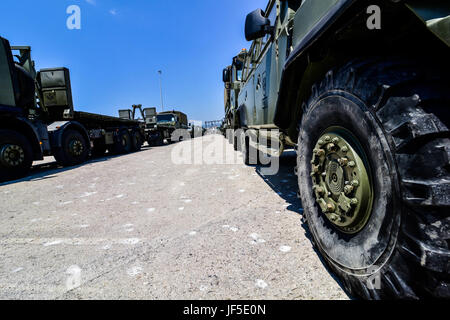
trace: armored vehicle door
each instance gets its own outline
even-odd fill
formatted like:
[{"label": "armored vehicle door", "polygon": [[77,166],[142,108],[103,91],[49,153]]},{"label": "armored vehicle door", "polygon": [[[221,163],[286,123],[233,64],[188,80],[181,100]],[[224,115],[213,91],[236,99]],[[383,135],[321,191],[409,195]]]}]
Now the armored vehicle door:
[{"label": "armored vehicle door", "polygon": [[263,39],[259,39],[260,44],[259,46],[255,76],[255,104],[253,113],[254,121],[254,125],[258,126],[263,125],[272,124],[274,112],[272,107],[275,103],[277,87],[276,85],[277,63],[277,44],[275,40],[277,20],[278,6],[277,8],[278,1],[271,1],[264,14],[264,16],[270,20],[270,25],[274,31],[265,35]]}]

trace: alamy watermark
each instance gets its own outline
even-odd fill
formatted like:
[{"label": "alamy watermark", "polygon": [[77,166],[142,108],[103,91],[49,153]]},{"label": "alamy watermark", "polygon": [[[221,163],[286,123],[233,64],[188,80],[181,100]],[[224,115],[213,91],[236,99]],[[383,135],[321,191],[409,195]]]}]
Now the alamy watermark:
[{"label": "alamy watermark", "polygon": [[[241,165],[243,164],[259,166],[259,171],[264,175],[276,175],[279,170],[279,157],[281,153],[279,140],[274,137],[279,136],[279,130],[226,130],[226,140],[221,135],[215,134],[207,134],[201,139],[196,139],[203,135],[198,132],[192,140],[188,130],[179,129],[174,131],[171,137],[171,141],[185,141],[175,146],[172,150],[171,157],[172,163],[179,165]],[[236,146],[236,151],[232,146]]]},{"label": "alamy watermark", "polygon": [[81,10],[79,6],[77,5],[71,5],[66,9],[66,13],[69,15],[66,21],[66,25],[69,30],[80,30],[81,28]]},{"label": "alamy watermark", "polygon": [[381,276],[379,271],[380,269],[378,266],[374,265],[369,268],[368,271],[371,275],[366,279],[366,284],[368,289],[371,290],[380,290],[381,288]]}]

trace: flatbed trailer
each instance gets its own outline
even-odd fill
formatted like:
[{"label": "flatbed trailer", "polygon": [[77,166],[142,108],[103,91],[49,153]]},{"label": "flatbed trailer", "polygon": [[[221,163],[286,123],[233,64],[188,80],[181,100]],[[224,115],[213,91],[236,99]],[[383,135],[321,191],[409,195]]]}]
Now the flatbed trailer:
[{"label": "flatbed trailer", "polygon": [[[34,63],[31,59],[31,47],[10,47],[9,42],[0,37],[0,85],[3,89],[0,93],[0,182],[25,176],[29,171],[34,161],[43,160],[45,156],[54,156],[57,162],[63,166],[70,166],[83,163],[91,156],[103,156],[107,151],[111,154],[122,154],[140,150],[145,137],[144,127],[141,122],[74,110],[73,106],[69,70],[65,68],[43,69],[36,73]],[[14,61],[12,51],[19,51],[18,61]]]}]

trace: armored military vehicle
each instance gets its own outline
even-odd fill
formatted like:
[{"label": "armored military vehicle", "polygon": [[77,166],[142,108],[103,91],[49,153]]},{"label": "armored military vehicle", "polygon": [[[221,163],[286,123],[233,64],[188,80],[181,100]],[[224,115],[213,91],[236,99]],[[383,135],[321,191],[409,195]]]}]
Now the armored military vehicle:
[{"label": "armored military vehicle", "polygon": [[31,48],[27,46],[11,47],[7,40],[0,37],[0,180],[7,180],[25,176],[29,171],[34,160],[41,160],[46,156],[54,156],[58,163],[64,166],[69,166],[83,163],[91,155],[104,155],[107,150],[116,154],[140,150],[141,145],[139,141],[143,133],[138,122],[112,117],[84,112],[74,111],[72,96],[69,69],[63,68],[43,69],[36,73],[34,62],[31,58]]},{"label": "armored military vehicle", "polygon": [[239,96],[229,103],[236,106],[237,129],[255,132],[254,139],[244,133],[239,138],[244,158],[248,163],[251,148],[263,149],[257,142],[269,134],[283,147],[297,147],[297,167],[299,191],[305,218],[314,244],[332,270],[352,295],[370,299],[391,298],[450,297],[450,131],[450,60],[450,2],[444,1],[286,0],[270,0],[265,10],[258,9],[247,16],[245,30],[246,39],[253,42],[245,57]]}]

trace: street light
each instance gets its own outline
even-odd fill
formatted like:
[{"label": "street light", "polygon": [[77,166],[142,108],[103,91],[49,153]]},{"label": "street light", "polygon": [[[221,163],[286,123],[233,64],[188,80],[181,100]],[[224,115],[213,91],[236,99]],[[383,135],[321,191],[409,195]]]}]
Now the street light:
[{"label": "street light", "polygon": [[162,112],[164,112],[163,94],[162,89],[162,71],[160,70],[158,71],[160,83],[160,88],[161,104]]}]

